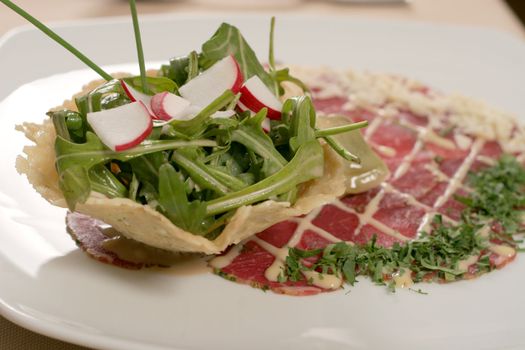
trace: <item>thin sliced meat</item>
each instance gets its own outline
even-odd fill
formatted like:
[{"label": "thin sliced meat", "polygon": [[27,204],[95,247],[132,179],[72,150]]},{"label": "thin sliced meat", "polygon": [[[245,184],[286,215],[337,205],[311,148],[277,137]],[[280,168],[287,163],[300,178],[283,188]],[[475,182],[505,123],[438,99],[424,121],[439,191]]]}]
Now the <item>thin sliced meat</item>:
[{"label": "thin sliced meat", "polygon": [[[123,268],[130,269],[140,269],[144,267],[151,267],[155,266],[164,267],[172,265],[178,261],[183,255],[148,246],[120,235],[108,225],[101,221],[90,217],[86,215],[74,212],[68,212],[66,219],[67,230],[78,246],[83,250],[91,257],[101,262]],[[185,257],[190,254],[184,254]]]},{"label": "thin sliced meat", "polygon": [[[418,237],[419,232],[431,230],[430,219],[436,214],[442,214],[445,220],[453,223],[459,219],[464,206],[454,199],[455,195],[466,196],[468,192],[465,182],[469,170],[476,171],[488,166],[502,154],[502,146],[496,141],[484,142],[464,133],[460,133],[450,121],[449,113],[426,115],[418,110],[397,106],[394,101],[377,99],[377,105],[362,109],[352,101],[352,92],[348,97],[341,97],[349,86],[339,89],[325,84],[331,78],[323,74],[321,84],[313,89],[314,103],[319,112],[328,115],[344,115],[353,121],[368,120],[370,125],[363,132],[368,141],[389,167],[391,175],[381,186],[361,194],[347,196],[308,215],[275,225],[259,234],[256,239],[247,241],[243,247],[236,247],[236,254],[226,253],[221,259],[225,266],[215,271],[229,278],[261,288],[292,295],[309,295],[334,290],[314,284],[280,283],[267,273],[275,268],[291,246],[306,249],[322,248],[331,243],[342,241],[363,245],[375,236],[377,244],[387,247]],[[490,252],[490,262],[493,268],[501,268],[514,259],[516,255]],[[413,89],[419,99],[422,95],[431,98],[434,93],[428,87],[418,86]],[[476,277],[481,273],[473,262],[463,277],[467,279]],[[340,84],[340,78],[332,77],[333,84]],[[432,280],[435,274],[429,274],[423,279]],[[336,92],[331,97],[328,90]]]}]

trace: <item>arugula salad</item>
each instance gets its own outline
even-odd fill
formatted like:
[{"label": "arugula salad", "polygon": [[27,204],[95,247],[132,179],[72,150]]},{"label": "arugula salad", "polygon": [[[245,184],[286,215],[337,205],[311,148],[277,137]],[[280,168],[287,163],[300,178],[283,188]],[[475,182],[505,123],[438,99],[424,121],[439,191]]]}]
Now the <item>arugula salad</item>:
[{"label": "arugula salad", "polygon": [[[109,211],[102,205],[94,209],[93,201],[119,199],[115,203],[129,205],[130,201],[142,207],[132,206],[139,217],[143,209],[160,213],[164,218],[154,217],[166,226],[166,219],[178,229],[174,231],[177,240],[188,240],[187,233],[212,241],[218,239],[224,231],[232,231],[227,227],[240,208],[265,203],[276,204],[267,213],[294,207],[316,179],[322,200],[296,205],[300,209],[263,218],[250,232],[236,236],[233,242],[292,215],[301,215],[347,192],[340,186],[334,193],[328,184],[323,194],[322,178],[327,175],[327,154],[341,158],[333,163],[342,168],[352,162],[355,169],[382,169],[372,183],[379,183],[387,173],[385,165],[364,142],[358,129],[365,127],[368,122],[348,123],[325,129],[318,129],[316,111],[305,85],[285,68],[278,68],[275,63],[273,44],[275,19],[271,20],[268,65],[264,66],[236,27],[224,22],[200,49],[172,59],[157,70],[146,73],[134,0],[130,0],[141,75],[114,78],[30,15],[9,1],[1,1],[32,22],[98,73],[105,80],[92,89],[76,96],[73,107],[53,109],[48,114],[56,135],[54,146],[57,184],[70,210],[83,212],[108,221]],[[188,247],[183,244],[166,244],[166,230],[162,229],[157,234],[159,242],[145,239],[145,243],[172,250],[218,252],[233,241],[224,237],[218,249]],[[139,228],[129,220],[135,215],[127,213],[124,217],[109,218],[109,223],[138,241],[144,235],[136,232]],[[302,92],[296,96],[285,99],[286,85],[293,85]],[[243,217],[247,225],[259,213],[254,212]],[[237,222],[235,231],[243,231],[242,223]],[[345,178],[339,173],[339,180],[343,185]]]}]

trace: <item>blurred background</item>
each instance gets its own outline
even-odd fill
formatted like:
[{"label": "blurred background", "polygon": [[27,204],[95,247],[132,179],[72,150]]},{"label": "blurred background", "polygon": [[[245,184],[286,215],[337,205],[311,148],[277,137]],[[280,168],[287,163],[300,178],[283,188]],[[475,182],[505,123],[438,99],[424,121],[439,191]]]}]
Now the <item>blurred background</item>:
[{"label": "blurred background", "polygon": [[[289,14],[307,14],[357,17],[414,21],[425,21],[437,23],[483,27],[495,29],[525,39],[525,0],[409,0],[295,0],[137,0],[138,11],[142,16],[148,14],[186,14],[213,13],[218,15],[244,12],[251,13],[268,13],[268,15]],[[124,0],[15,0],[14,2],[44,22],[66,21],[71,22],[99,17],[128,16],[129,11],[128,2]],[[12,350],[27,349],[34,350],[87,349],[35,334],[15,325],[0,316],[0,349]],[[0,36],[21,25],[26,25],[25,21],[13,13],[4,6],[0,4]]]},{"label": "blurred background", "polygon": [[[523,36],[525,32],[517,17],[525,18],[525,0],[355,0],[138,0],[140,14],[171,13],[197,13],[206,12],[211,13],[266,12],[270,14],[283,13],[353,16],[425,21],[491,27]],[[17,4],[44,21],[56,21],[115,16],[126,16],[128,12],[128,3],[124,0],[48,0],[44,1],[28,0],[15,0]],[[6,8],[0,8],[0,36],[13,27],[25,24],[23,20],[9,12]]]}]

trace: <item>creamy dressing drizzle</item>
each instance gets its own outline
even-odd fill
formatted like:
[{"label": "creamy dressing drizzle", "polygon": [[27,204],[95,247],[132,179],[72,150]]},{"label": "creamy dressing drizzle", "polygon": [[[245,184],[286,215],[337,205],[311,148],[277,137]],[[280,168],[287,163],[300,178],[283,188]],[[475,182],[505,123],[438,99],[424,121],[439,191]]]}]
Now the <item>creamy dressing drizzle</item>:
[{"label": "creamy dressing drizzle", "polygon": [[368,140],[375,131],[381,124],[383,121],[383,119],[381,118],[376,118],[372,120],[369,125],[365,128],[364,135],[365,140],[369,141]]},{"label": "creamy dressing drizzle", "polygon": [[454,136],[454,140],[455,142],[461,150],[467,150],[472,144],[472,139],[468,137],[465,135],[459,133],[455,133]]},{"label": "creamy dressing drizzle", "polygon": [[377,150],[384,155],[388,157],[395,157],[397,153],[397,151],[393,148],[387,146],[381,145],[374,145]]},{"label": "creamy dressing drizzle", "polygon": [[210,260],[209,264],[212,268],[221,269],[226,267],[231,264],[236,257],[241,253],[243,246],[242,242],[232,247],[225,255],[219,256],[216,257],[211,260]]},{"label": "creamy dressing drizzle", "polygon": [[449,180],[449,178],[447,175],[440,171],[440,170],[435,162],[431,162],[426,164],[425,163],[424,169],[428,170],[429,171],[435,176],[436,176],[437,180],[445,182]]},{"label": "creamy dressing drizzle", "polygon": [[413,159],[420,151],[423,147],[424,143],[422,139],[418,139],[410,153],[406,156],[396,170],[393,176],[393,179],[397,179],[403,176],[408,170],[409,169]]},{"label": "creamy dressing drizzle", "polygon": [[481,155],[478,155],[477,160],[482,162],[486,164],[491,166],[496,164],[496,161],[493,159],[489,157]]},{"label": "creamy dressing drizzle", "polygon": [[340,288],[343,282],[343,278],[328,274],[324,274],[314,271],[304,271],[303,273],[308,281],[312,284],[318,287],[325,289],[335,289]]},{"label": "creamy dressing drizzle", "polygon": [[462,182],[465,177],[470,169],[478,153],[481,149],[484,143],[484,139],[477,139],[472,146],[471,151],[451,179],[449,184],[446,190],[436,201],[433,208],[439,208],[462,186]]},{"label": "creamy dressing drizzle", "polygon": [[[285,266],[284,264],[290,248],[294,247],[300,242],[305,231],[310,230],[314,230],[318,234],[329,241],[336,242],[341,240],[327,232],[315,226],[311,222],[321,211],[322,207],[314,210],[301,219],[296,219],[298,226],[288,243],[280,249],[256,237],[252,238],[252,240],[273,255],[275,258],[272,264],[265,270],[265,277],[270,281],[277,282],[279,277]],[[338,277],[328,274],[324,274],[312,271],[304,271],[305,278],[310,281],[312,285],[325,289],[335,289],[340,287],[342,283],[342,279]]]},{"label": "creamy dressing drizzle", "polygon": [[[401,241],[408,241],[409,238],[396,231],[379,221],[373,218],[373,215],[377,212],[379,203],[384,195],[385,191],[383,190],[378,193],[369,203],[364,213],[359,213],[346,206],[343,202],[338,199],[331,203],[333,205],[344,211],[357,215],[359,218],[360,225],[363,224],[369,224],[373,226],[384,233],[393,237]],[[358,235],[360,231],[356,233],[356,237]]]}]

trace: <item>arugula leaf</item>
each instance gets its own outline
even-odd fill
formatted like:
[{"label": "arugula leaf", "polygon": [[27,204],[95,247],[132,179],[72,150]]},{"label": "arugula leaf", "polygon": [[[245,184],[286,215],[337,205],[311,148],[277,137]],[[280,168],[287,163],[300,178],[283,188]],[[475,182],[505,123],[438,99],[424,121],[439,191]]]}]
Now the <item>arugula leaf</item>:
[{"label": "arugula leaf", "polygon": [[197,76],[199,73],[199,59],[198,55],[196,51],[192,51],[188,56],[187,76],[186,83]]},{"label": "arugula leaf", "polygon": [[282,110],[284,114],[289,114],[290,134],[289,144],[293,154],[301,146],[306,143],[316,139],[315,129],[316,117],[315,109],[310,98],[306,96],[301,96],[297,97],[293,97],[287,100],[283,106]]},{"label": "arugula leaf", "polygon": [[181,56],[170,59],[169,64],[167,65],[162,65],[159,71],[159,75],[170,79],[174,81],[178,86],[182,86],[188,79],[188,72],[189,58],[190,54],[186,56]]},{"label": "arugula leaf", "polygon": [[70,209],[73,210],[77,202],[85,202],[89,196],[91,189],[91,183],[86,168],[79,165],[73,165],[59,172],[59,186]]},{"label": "arugula leaf", "polygon": [[176,131],[193,138],[200,136],[206,129],[211,115],[216,112],[223,108],[231,102],[235,97],[231,90],[226,90],[222,95],[217,98],[209,105],[202,110],[192,119],[183,121],[179,120],[174,120],[169,123]]},{"label": "arugula leaf", "polygon": [[139,191],[140,183],[140,182],[135,174],[132,174],[132,179],[129,186],[128,197],[130,199],[136,202]]},{"label": "arugula leaf", "polygon": [[185,148],[180,150],[173,152],[171,159],[174,162],[181,168],[185,170],[191,177],[193,181],[199,185],[203,189],[209,189],[221,196],[232,191],[231,189],[214,176],[212,172],[209,171],[208,167],[190,152],[186,152]]},{"label": "arugula leaf", "polygon": [[168,163],[161,165],[159,172],[159,196],[158,198],[162,213],[167,217],[177,226],[185,230],[195,234],[202,235],[206,233],[206,229],[203,224],[206,214],[206,205],[199,201],[189,201],[185,193],[183,177]]},{"label": "arugula leaf", "polygon": [[125,92],[119,79],[113,79],[103,84],[91,91],[87,94],[76,98],[75,101],[79,111],[83,118],[87,126],[88,124],[86,118],[88,112],[94,112],[114,108],[131,102],[130,101]]},{"label": "arugula leaf", "polygon": [[120,152],[115,152],[106,148],[95,134],[88,132],[86,135],[86,142],[82,144],[77,144],[66,140],[58,135],[55,141],[56,164],[59,177],[59,186],[63,191],[70,210],[74,210],[76,203],[85,201],[89,195],[92,188],[89,180],[88,173],[89,169],[96,165],[105,163],[113,159],[122,161],[126,161],[146,154],[183,147],[196,146],[216,146],[216,142],[209,140],[179,141],[146,141],[139,145],[131,149]]},{"label": "arugula leaf", "polygon": [[273,80],[258,60],[255,53],[245,40],[238,28],[226,23],[222,23],[218,29],[211,38],[202,45],[202,52],[200,58],[200,64],[204,70],[209,68],[216,62],[229,55],[233,55],[239,64],[244,80],[247,80],[256,74],[265,84],[272,91],[277,94]]},{"label": "arugula leaf", "polygon": [[111,171],[107,169],[104,165],[100,164],[95,166],[88,171],[89,180],[91,185],[91,189],[97,192],[104,194],[110,198],[121,197],[127,197],[128,191],[126,187],[115,177]]},{"label": "arugula leaf", "polygon": [[[146,81],[149,89],[147,93],[149,95],[153,95],[157,93],[164,92],[169,92],[173,93],[178,90],[178,86],[173,80],[163,77],[157,77],[147,76]],[[137,90],[141,92],[146,93],[143,86],[142,80],[140,76],[134,76],[121,79]]]},{"label": "arugula leaf", "polygon": [[[87,126],[86,117],[87,113],[110,109],[126,104],[131,103],[123,88],[119,79],[113,79],[103,84],[91,91],[87,94],[76,98],[75,103]],[[163,77],[146,77],[150,95],[165,91],[176,92],[178,88],[177,84],[170,79]],[[121,79],[128,84],[139,91],[144,92],[140,75]]]},{"label": "arugula leaf", "polygon": [[207,212],[209,216],[221,213],[237,208],[241,206],[255,203],[273,196],[288,192],[300,184],[323,175],[323,163],[324,161],[322,148],[316,140],[314,140],[301,146],[291,161],[279,171],[272,175],[240,191],[229,194],[208,202]]},{"label": "arugula leaf", "polygon": [[[69,130],[68,120],[68,116],[73,116],[72,121],[78,116],[80,119],[80,125],[76,125],[79,123],[74,123],[70,122],[75,129],[73,130],[81,129],[82,128],[82,120],[79,114],[75,112],[63,109],[59,111],[51,111],[46,114],[51,118],[57,135],[58,135],[67,140],[71,140],[71,136]],[[79,136],[83,137],[82,130]]]},{"label": "arugula leaf", "polygon": [[157,184],[159,175],[159,169],[161,165],[167,162],[166,155],[162,152],[157,152],[153,153],[147,154],[129,160],[130,166],[131,164],[133,174],[142,182],[148,182],[152,184]]},{"label": "arugula leaf", "polygon": [[[283,168],[287,164],[287,160],[276,150],[269,136],[265,134],[260,125],[249,118],[247,122],[241,123],[238,127],[231,132],[231,141],[239,143],[263,158],[262,177],[266,177],[273,174]],[[263,111],[258,113],[259,114],[265,116],[265,108]]]}]

